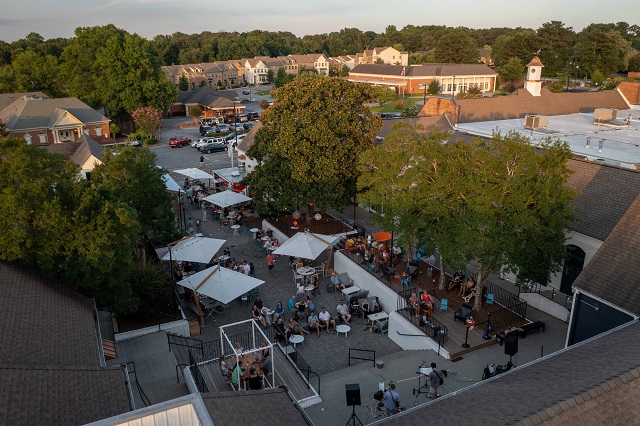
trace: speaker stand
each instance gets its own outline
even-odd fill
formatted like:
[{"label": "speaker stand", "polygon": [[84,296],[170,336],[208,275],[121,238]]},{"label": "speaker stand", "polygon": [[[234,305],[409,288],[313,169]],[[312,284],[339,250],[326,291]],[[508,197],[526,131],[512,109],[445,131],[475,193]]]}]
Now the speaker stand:
[{"label": "speaker stand", "polygon": [[360,420],[356,414],[355,411],[355,406],[352,406],[352,413],[350,418],[346,424],[345,426],[356,426],[358,425],[363,426],[362,422]]},{"label": "speaker stand", "polygon": [[[416,397],[416,398],[422,393],[429,393],[429,391],[422,391],[421,380],[422,374],[420,373],[418,377],[418,387],[413,389],[413,393]],[[427,380],[425,378],[425,386],[423,387],[426,387]]]}]

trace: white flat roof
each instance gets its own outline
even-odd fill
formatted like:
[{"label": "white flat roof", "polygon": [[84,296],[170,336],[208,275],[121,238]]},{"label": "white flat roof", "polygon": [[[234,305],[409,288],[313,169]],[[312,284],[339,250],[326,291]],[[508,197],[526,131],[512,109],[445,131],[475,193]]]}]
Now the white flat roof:
[{"label": "white flat roof", "polygon": [[[548,126],[544,129],[537,129],[533,130],[524,128],[524,118],[468,123],[460,123],[456,126],[456,130],[475,135],[486,137],[490,137],[494,131],[498,131],[503,135],[513,130],[529,137],[533,144],[537,144],[546,137],[550,136],[567,142],[574,154],[585,157],[592,161],[599,161],[634,169],[640,165],[640,110],[635,109],[618,110],[616,124],[625,124],[630,115],[631,119],[628,125],[614,127],[594,124],[594,113],[584,113],[554,116],[548,116]],[[590,147],[587,147],[587,140],[590,136]],[[602,150],[598,148],[602,141]]]}]

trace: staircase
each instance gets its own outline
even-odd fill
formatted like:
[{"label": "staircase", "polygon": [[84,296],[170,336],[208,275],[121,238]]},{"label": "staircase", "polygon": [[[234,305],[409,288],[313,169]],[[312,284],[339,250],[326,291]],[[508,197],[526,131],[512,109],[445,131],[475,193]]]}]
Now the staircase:
[{"label": "staircase", "polygon": [[115,342],[113,341],[102,338],[102,344],[103,352],[105,360],[112,360],[117,359],[117,354],[115,344]]}]

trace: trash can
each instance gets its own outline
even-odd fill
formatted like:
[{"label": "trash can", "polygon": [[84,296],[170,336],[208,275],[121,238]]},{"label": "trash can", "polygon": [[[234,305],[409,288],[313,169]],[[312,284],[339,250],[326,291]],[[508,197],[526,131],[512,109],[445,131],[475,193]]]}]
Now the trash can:
[{"label": "trash can", "polygon": [[430,265],[430,267],[428,267],[427,271],[427,275],[428,277],[432,277],[433,275],[433,269]]},{"label": "trash can", "polygon": [[376,364],[377,368],[382,369],[384,366],[384,360],[380,359],[376,361]]}]

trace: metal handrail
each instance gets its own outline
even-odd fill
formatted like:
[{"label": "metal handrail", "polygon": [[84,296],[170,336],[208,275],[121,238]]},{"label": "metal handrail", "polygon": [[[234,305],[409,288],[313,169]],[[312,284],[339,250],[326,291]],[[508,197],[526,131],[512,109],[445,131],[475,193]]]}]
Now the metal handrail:
[{"label": "metal handrail", "polygon": [[[349,347],[348,358],[348,366],[352,365],[351,364],[351,359],[354,359],[368,361],[373,361],[374,368],[376,365],[376,355],[375,350],[356,349],[350,348]],[[373,353],[373,359],[367,358],[356,357],[351,355],[351,351],[356,351]]]},{"label": "metal handrail", "polygon": [[[140,384],[137,377],[137,373],[135,367],[135,363],[134,361],[130,361],[126,363],[123,364],[127,367],[128,374],[133,374],[136,384],[136,386],[143,402],[146,406],[150,406],[151,404],[149,398],[148,398],[140,385]],[[134,368],[132,370],[128,368],[129,364],[130,365]]]}]

